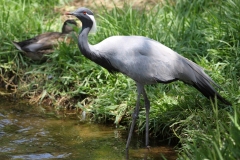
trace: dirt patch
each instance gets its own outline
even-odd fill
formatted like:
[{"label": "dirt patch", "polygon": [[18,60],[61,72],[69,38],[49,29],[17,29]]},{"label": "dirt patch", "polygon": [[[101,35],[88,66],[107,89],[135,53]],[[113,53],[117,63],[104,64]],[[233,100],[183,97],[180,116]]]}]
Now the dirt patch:
[{"label": "dirt patch", "polygon": [[70,2],[62,7],[55,7],[55,11],[58,12],[60,12],[62,15],[62,21],[64,21],[70,17],[65,15],[64,14],[69,11],[73,11],[80,7],[86,7],[92,10],[96,14],[98,13],[99,9],[105,8],[110,10],[115,7],[117,7],[121,8],[125,5],[127,4],[133,6],[133,8],[140,8],[138,9],[145,8],[150,8],[156,5],[163,3],[164,0],[125,0],[97,0],[99,1],[93,0],[72,0],[74,1]]}]

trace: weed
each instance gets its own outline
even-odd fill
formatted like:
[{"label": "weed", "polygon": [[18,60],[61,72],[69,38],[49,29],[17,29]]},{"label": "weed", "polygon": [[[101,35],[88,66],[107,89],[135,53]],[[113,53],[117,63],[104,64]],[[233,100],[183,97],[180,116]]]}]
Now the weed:
[{"label": "weed", "polygon": [[[153,136],[161,135],[162,138],[167,139],[171,142],[171,138],[175,136],[179,138],[181,144],[179,159],[239,159],[239,121],[240,87],[239,75],[240,65],[239,61],[240,53],[239,41],[240,37],[239,0],[213,1],[202,0],[192,1],[180,0],[176,1],[167,1],[151,8],[137,7],[126,4],[122,9],[115,6],[112,10],[102,7],[96,16],[98,27],[98,33],[89,37],[90,44],[95,44],[112,35],[142,35],[157,40],[205,68],[207,73],[223,88],[219,93],[233,103],[233,108],[227,108],[222,104],[216,102],[213,104],[195,89],[180,82],[173,83],[166,85],[151,85],[146,88],[151,102],[150,117],[150,129]],[[132,111],[135,105],[136,87],[132,80],[121,74],[111,75],[104,69],[83,57],[77,47],[76,42],[69,45],[61,44],[52,54],[48,56],[49,60],[42,64],[31,61],[17,52],[11,44],[11,40],[20,41],[50,30],[60,30],[62,23],[58,15],[53,10],[53,5],[58,5],[61,1],[39,1],[35,0],[27,1],[12,1],[0,0],[0,24],[1,28],[0,35],[0,71],[1,75],[0,80],[1,84],[10,88],[15,88],[22,97],[31,98],[32,102],[40,103],[47,102],[57,108],[73,108],[82,109],[92,115],[92,120],[103,122],[111,120],[117,124],[124,125],[130,123]],[[145,112],[142,108],[137,124],[139,134],[145,130]],[[53,15],[57,19],[52,19]]]}]

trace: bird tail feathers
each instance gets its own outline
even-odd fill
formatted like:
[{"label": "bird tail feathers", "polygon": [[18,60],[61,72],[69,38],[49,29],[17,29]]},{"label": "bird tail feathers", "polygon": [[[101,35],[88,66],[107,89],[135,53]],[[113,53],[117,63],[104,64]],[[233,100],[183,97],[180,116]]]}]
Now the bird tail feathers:
[{"label": "bird tail feathers", "polygon": [[198,90],[206,97],[210,99],[214,100],[215,97],[224,103],[228,105],[231,105],[231,103],[224,98],[216,91],[212,85],[213,83],[216,87],[221,88],[221,87],[214,82],[203,70],[203,69],[194,63],[188,60],[188,65],[192,68],[195,74],[196,79],[191,83],[193,83],[192,85]]},{"label": "bird tail feathers", "polygon": [[24,52],[20,46],[19,46],[17,42],[12,41],[12,43],[16,48],[22,52]]}]

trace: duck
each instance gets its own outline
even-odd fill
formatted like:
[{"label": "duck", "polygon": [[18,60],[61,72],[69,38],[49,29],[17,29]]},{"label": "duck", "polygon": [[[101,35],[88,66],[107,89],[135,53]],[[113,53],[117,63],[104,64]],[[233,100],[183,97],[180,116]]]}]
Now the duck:
[{"label": "duck", "polygon": [[21,52],[27,57],[34,61],[44,61],[48,58],[47,57],[43,55],[48,54],[49,54],[53,52],[55,47],[60,43],[58,42],[64,42],[64,41],[68,43],[71,41],[71,37],[70,34],[74,32],[74,26],[78,26],[77,25],[76,21],[72,19],[67,19],[63,24],[62,28],[62,32],[49,32],[41,34],[29,39],[22,41],[18,42],[12,41],[13,45]]}]

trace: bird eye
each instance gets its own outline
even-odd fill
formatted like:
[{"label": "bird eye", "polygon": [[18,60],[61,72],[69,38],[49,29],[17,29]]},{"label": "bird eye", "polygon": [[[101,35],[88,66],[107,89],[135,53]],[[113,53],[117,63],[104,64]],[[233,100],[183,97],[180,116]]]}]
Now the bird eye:
[{"label": "bird eye", "polygon": [[88,13],[84,12],[82,13],[85,15]]}]

